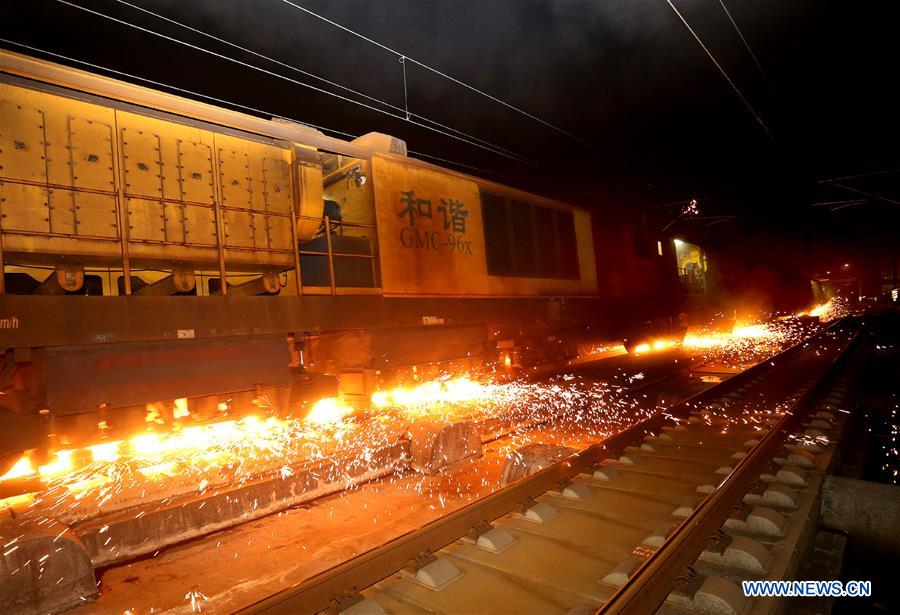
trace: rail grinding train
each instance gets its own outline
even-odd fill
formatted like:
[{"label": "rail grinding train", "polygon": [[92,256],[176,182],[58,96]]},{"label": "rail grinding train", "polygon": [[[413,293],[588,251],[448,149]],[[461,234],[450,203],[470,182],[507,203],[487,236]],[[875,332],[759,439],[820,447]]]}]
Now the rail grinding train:
[{"label": "rail grinding train", "polygon": [[613,223],[589,211],[408,157],[404,141],[377,132],[349,141],[330,138],[306,125],[245,114],[10,52],[0,51],[0,390],[0,475],[26,451],[40,452],[141,429],[151,406],[167,421],[209,420],[244,407],[291,409],[337,391],[364,397],[390,377],[496,365],[513,370],[575,356],[586,342],[639,339],[650,331],[678,333],[679,289],[671,240],[640,225]]}]

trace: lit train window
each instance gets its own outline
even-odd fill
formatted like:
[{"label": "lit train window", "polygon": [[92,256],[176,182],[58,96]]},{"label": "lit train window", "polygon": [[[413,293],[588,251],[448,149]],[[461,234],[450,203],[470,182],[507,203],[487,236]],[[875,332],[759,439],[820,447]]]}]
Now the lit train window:
[{"label": "lit train window", "polygon": [[488,274],[495,275],[543,278],[579,278],[579,268],[573,216],[571,212],[549,208],[488,193],[481,192]]}]

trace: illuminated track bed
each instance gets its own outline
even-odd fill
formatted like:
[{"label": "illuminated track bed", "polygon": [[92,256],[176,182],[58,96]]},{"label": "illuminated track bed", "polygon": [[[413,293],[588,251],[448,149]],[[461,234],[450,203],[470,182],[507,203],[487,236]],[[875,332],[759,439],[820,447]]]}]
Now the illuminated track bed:
[{"label": "illuminated track bed", "polygon": [[[107,463],[103,477],[118,467],[117,482],[94,485],[79,493],[71,488],[85,482],[79,472],[54,481],[29,504],[16,505],[18,524],[70,525],[89,549],[94,566],[104,566],[146,553],[154,559],[108,569],[102,576],[100,601],[91,607],[91,612],[118,612],[130,606],[115,597],[123,587],[132,587],[136,567],[146,575],[184,576],[175,572],[181,565],[192,571],[184,580],[203,577],[202,589],[224,612],[284,587],[283,565],[263,568],[255,562],[256,549],[297,549],[305,555],[291,565],[290,577],[298,580],[318,573],[352,555],[495,492],[503,486],[505,461],[517,448],[535,442],[580,450],[622,431],[659,410],[640,390],[663,373],[652,364],[690,363],[676,352],[611,358],[608,372],[601,379],[586,373],[530,383],[479,384],[463,379],[398,391],[395,396],[375,396],[371,408],[355,409],[326,405],[314,423],[267,418],[251,419],[236,430],[223,430],[221,442],[204,448],[178,447],[179,438],[165,446],[159,438],[146,439],[168,455],[163,471],[152,455],[139,464],[126,456]],[[410,427],[423,421],[430,424],[472,423],[483,443],[483,456],[440,469],[433,475],[408,472]],[[223,585],[198,571],[207,549],[229,551],[236,576]],[[162,552],[162,547],[238,524],[245,525]],[[250,429],[265,436],[252,449],[241,442]],[[183,593],[176,599],[152,598],[153,604],[177,606]],[[255,579],[239,585],[238,579]]]},{"label": "illuminated track bed", "polygon": [[[835,405],[845,403],[849,375],[834,378],[837,363],[852,346],[854,325],[828,333],[678,407],[671,416],[658,416],[552,465],[488,497],[248,608],[246,612],[315,612],[336,601],[338,611],[408,613],[437,612],[592,612],[608,601],[610,612],[652,612],[665,602],[662,612],[768,613],[773,602],[742,599],[734,579],[786,579],[808,533],[807,519],[835,443],[830,439],[842,421]],[[656,563],[654,553],[665,550],[670,533],[681,541],[674,557],[683,566],[655,579],[651,593],[658,601],[639,598],[640,607],[623,607],[618,595],[629,590],[644,561]],[[703,528],[691,539],[680,540],[696,525]],[[372,585],[360,595],[347,589]],[[683,571],[700,555],[692,571]],[[762,484],[747,491],[752,481]],[[721,533],[713,532],[724,521]]]}]

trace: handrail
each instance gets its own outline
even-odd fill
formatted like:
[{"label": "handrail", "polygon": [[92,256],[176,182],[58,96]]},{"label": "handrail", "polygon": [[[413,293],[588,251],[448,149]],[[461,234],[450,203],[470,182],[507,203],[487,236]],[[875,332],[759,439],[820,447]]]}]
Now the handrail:
[{"label": "handrail", "polygon": [[[377,225],[373,224],[347,221],[340,221],[340,225],[344,227],[365,228],[375,229]],[[306,215],[298,214],[297,217],[298,220],[323,221],[323,217],[310,216]]]}]

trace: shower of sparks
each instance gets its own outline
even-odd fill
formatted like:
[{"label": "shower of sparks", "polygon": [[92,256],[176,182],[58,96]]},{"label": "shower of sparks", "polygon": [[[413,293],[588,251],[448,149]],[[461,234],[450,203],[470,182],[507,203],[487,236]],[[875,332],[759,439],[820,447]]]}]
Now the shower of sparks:
[{"label": "shower of sparks", "polygon": [[[73,518],[84,518],[102,509],[109,512],[152,493],[162,498],[278,474],[284,478],[293,475],[291,464],[357,454],[363,459],[371,459],[374,451],[393,445],[412,421],[473,421],[482,434],[510,434],[559,417],[571,416],[595,427],[598,438],[643,418],[636,399],[611,384],[587,383],[578,378],[567,376],[548,382],[482,382],[469,377],[441,378],[433,381],[373,393],[369,407],[354,407],[335,397],[317,401],[305,417],[252,416],[210,423],[193,423],[180,412],[172,432],[147,431],[125,439],[102,442],[84,448],[56,450],[42,464],[25,455],[0,480],[30,480],[37,500],[64,510]],[[699,328],[687,332],[681,347],[707,360],[743,365],[761,361],[811,334],[815,326],[801,319],[789,318],[760,323],[738,325],[728,332]],[[671,350],[679,344],[673,340],[661,339],[636,346],[635,354]],[[811,310],[824,318],[841,314],[839,304],[830,302]],[[633,384],[642,374],[624,376],[623,384]]]},{"label": "shower of sparks", "polygon": [[658,339],[650,342],[641,343],[634,348],[634,352],[636,355],[640,355],[652,352],[659,352],[671,349],[677,346],[678,344],[677,340],[673,339]]},{"label": "shower of sparks", "polygon": [[306,422],[319,426],[334,425],[340,423],[346,415],[352,412],[352,408],[336,398],[324,398],[315,403],[311,411],[305,418]]},{"label": "shower of sparks", "polygon": [[816,305],[807,312],[801,312],[799,316],[808,316],[818,318],[821,322],[825,323],[833,321],[844,316],[848,313],[848,308],[845,302],[838,298],[834,298],[823,303]]},{"label": "shower of sparks", "polygon": [[[74,450],[59,450],[52,455],[50,463],[38,465],[26,456],[0,479],[0,483],[15,478],[33,480],[41,487],[35,492],[35,503],[50,507],[70,518],[88,517],[102,509],[106,512],[126,506],[151,495],[170,497],[192,491],[203,492],[224,484],[239,484],[270,473],[289,474],[284,468],[286,460],[317,460],[343,448],[354,450],[361,442],[359,424],[342,419],[346,409],[334,400],[324,400],[315,405],[310,421],[292,418],[247,416],[239,419],[178,427],[166,433],[144,432],[127,439],[109,442]],[[377,424],[366,428],[370,437],[385,440],[391,434]]]},{"label": "shower of sparks", "polygon": [[697,328],[688,331],[682,343],[685,349],[696,352],[708,360],[726,364],[739,364],[754,363],[765,359],[809,334],[807,328],[798,321],[779,321],[757,324],[737,325],[730,331],[718,331],[705,328]]},{"label": "shower of sparks", "polygon": [[185,599],[190,604],[192,613],[198,613],[202,612],[202,606],[209,598],[197,589],[193,589],[186,594]]},{"label": "shower of sparks", "polygon": [[368,407],[352,407],[336,397],[319,400],[306,417],[255,416],[203,424],[187,422],[163,433],[151,431],[82,448],[54,451],[47,462],[39,464],[26,455],[0,481],[27,480],[31,486],[30,507],[71,523],[122,509],[144,501],[160,501],[183,495],[211,493],[223,485],[237,486],[259,479],[277,477],[287,481],[300,467],[331,459],[353,460],[343,471],[368,470],[376,454],[403,439],[414,421],[472,422],[485,439],[526,432],[538,425],[554,421],[586,428],[594,439],[606,437],[656,412],[639,396],[631,395],[621,387],[567,376],[543,383],[478,381],[467,377],[447,378],[375,393]]},{"label": "shower of sparks", "polygon": [[[682,345],[685,350],[695,353],[707,361],[737,367],[760,362],[797,343],[813,334],[819,326],[845,316],[848,312],[845,304],[836,299],[816,306],[809,311],[790,316],[752,323],[736,323],[730,331],[717,330],[709,327],[698,327],[690,329],[684,337]],[[806,320],[800,317],[818,318],[818,323]]]},{"label": "shower of sparks", "polygon": [[[527,401],[529,386],[545,388],[545,385],[513,383],[482,383],[466,377],[435,380],[411,387],[400,387],[387,391],[376,392],[372,397],[372,407],[377,408],[394,408],[410,419],[422,418],[452,420],[471,417],[477,414],[493,414],[492,410]],[[555,391],[545,390],[548,396]]]}]

